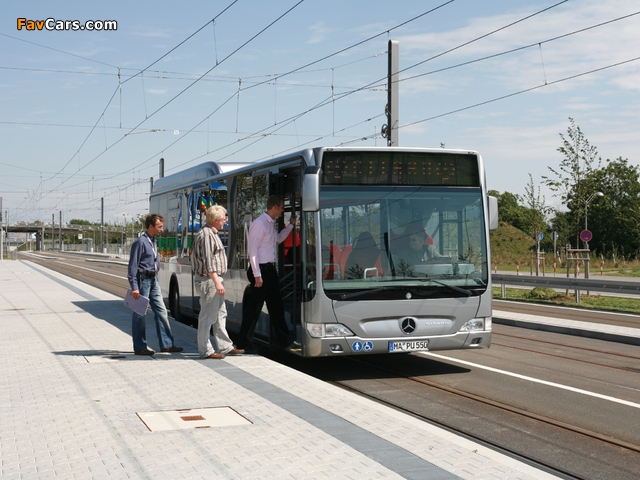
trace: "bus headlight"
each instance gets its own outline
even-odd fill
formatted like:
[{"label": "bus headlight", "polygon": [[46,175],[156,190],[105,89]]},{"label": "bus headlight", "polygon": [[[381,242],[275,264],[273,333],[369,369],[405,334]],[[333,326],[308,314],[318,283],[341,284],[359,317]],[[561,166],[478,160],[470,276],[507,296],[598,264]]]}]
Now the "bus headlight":
[{"label": "bus headlight", "polygon": [[490,331],[491,330],[492,322],[492,317],[487,317],[485,318],[477,318],[470,320],[464,324],[460,331],[463,332]]},{"label": "bus headlight", "polygon": [[353,332],[348,328],[341,324],[314,324],[310,323],[306,325],[307,332],[312,338],[333,337],[354,336]]},{"label": "bus headlight", "polygon": [[349,336],[353,336],[354,334],[350,329],[345,326],[341,324],[326,324],[325,329],[325,333],[327,337],[336,337]]}]

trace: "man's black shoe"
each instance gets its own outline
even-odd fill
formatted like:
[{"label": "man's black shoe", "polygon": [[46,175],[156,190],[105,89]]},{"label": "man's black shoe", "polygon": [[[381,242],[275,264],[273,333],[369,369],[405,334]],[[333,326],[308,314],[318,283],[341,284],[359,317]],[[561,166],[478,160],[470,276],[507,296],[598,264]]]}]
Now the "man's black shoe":
[{"label": "man's black shoe", "polygon": [[172,347],[162,349],[161,352],[166,353],[178,353],[183,351],[183,347],[172,346]]},{"label": "man's black shoe", "polygon": [[135,355],[149,356],[153,356],[155,353],[155,351],[151,349],[144,349],[146,350],[141,350],[135,351]]}]

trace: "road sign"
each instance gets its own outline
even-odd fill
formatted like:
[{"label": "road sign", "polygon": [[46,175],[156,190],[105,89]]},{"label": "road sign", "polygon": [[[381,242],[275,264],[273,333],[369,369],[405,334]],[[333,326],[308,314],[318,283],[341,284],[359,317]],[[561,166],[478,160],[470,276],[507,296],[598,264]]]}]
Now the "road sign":
[{"label": "road sign", "polygon": [[544,236],[542,232],[538,232],[537,236],[537,240],[540,241],[544,238]]},{"label": "road sign", "polygon": [[591,241],[592,237],[592,235],[591,231],[587,230],[583,230],[580,234],[580,237],[582,241],[587,242]]}]

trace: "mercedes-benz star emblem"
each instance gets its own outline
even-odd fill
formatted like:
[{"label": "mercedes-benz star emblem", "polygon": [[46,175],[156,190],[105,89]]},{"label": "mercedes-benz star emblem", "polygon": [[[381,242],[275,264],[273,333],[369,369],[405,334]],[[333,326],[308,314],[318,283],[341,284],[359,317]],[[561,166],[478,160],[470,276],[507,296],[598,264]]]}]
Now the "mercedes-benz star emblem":
[{"label": "mercedes-benz star emblem", "polygon": [[416,319],[412,317],[405,317],[400,319],[400,327],[403,333],[407,334],[411,334],[415,331],[416,327]]}]

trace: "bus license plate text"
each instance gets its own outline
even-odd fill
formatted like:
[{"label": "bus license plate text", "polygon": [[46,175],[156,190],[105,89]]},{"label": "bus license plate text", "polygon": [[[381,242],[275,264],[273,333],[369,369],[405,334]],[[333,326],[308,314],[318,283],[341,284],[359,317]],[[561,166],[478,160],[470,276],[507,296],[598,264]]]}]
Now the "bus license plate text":
[{"label": "bus license plate text", "polygon": [[396,353],[416,351],[427,351],[429,340],[417,340],[413,341],[389,341],[389,353]]}]

